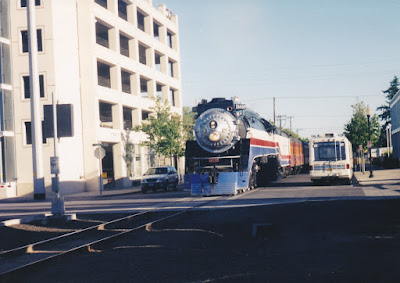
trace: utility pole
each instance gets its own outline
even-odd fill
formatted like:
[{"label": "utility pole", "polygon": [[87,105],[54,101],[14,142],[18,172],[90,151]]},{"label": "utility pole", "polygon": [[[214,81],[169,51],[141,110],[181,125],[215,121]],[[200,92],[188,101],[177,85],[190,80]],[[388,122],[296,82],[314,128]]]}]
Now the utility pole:
[{"label": "utility pole", "polygon": [[286,115],[278,115],[277,118],[279,121],[279,129],[282,130],[282,118],[286,118]]},{"label": "utility pole", "polygon": [[37,36],[35,12],[35,0],[28,0],[27,3],[28,38],[29,62],[30,86],[31,117],[32,156],[33,168],[34,200],[46,199],[45,192],[43,166],[42,141],[42,125],[40,115],[40,92],[39,85],[38,64],[37,55],[38,51]]},{"label": "utility pole", "polygon": [[294,116],[288,116],[287,118],[289,119],[290,123],[290,130],[292,133],[292,118],[294,118]]},{"label": "utility pole", "polygon": [[55,194],[52,201],[52,206],[51,211],[53,215],[64,215],[65,211],[64,198],[60,194],[60,190],[59,175],[60,171],[59,166],[58,143],[57,120],[57,102],[55,97],[55,93],[53,93],[52,96],[53,103],[52,107],[53,111],[53,128],[54,136],[53,134],[54,142],[54,157],[51,157],[51,173],[56,175],[52,180],[52,189]]},{"label": "utility pole", "polygon": [[273,119],[274,123],[275,128],[276,126],[276,99],[277,98],[273,97],[273,111],[274,121]]}]

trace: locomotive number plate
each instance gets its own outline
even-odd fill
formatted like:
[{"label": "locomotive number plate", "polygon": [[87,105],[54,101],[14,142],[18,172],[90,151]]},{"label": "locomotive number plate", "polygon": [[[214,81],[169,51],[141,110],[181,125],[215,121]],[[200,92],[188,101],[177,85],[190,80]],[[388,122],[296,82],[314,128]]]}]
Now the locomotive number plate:
[{"label": "locomotive number plate", "polygon": [[208,160],[210,164],[211,163],[215,163],[219,162],[219,158],[212,158]]}]

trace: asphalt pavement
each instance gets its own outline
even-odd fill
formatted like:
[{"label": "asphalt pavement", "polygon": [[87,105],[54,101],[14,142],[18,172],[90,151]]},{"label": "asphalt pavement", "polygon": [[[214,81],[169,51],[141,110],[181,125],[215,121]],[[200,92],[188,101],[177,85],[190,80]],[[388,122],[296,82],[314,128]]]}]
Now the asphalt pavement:
[{"label": "asphalt pavement", "polygon": [[[374,170],[371,178],[369,171],[363,172],[355,172],[354,176],[355,178],[355,186],[360,186],[365,196],[365,197],[380,198],[395,198],[400,197],[400,169],[390,169],[386,170]],[[29,208],[29,214],[34,215],[36,210],[37,212],[40,205],[45,205],[51,208],[51,203],[53,196],[48,196],[46,200],[34,200],[32,195],[29,195],[20,197],[4,199],[0,199],[0,206],[4,207],[0,211],[0,221],[14,219],[10,216],[14,215],[17,216],[25,209]],[[65,203],[74,201],[78,201],[83,204],[86,203],[97,203],[97,201],[105,200],[113,198],[124,197],[124,195],[137,194],[141,192],[140,186],[132,187],[131,188],[123,189],[106,190],[101,193],[97,191],[93,192],[82,192],[63,196]],[[24,219],[18,218],[24,223],[29,222],[31,217],[30,217]],[[47,217],[42,214],[37,217]],[[0,227],[5,225],[1,222],[0,222]],[[183,189],[182,185],[179,189],[179,191]]]}]

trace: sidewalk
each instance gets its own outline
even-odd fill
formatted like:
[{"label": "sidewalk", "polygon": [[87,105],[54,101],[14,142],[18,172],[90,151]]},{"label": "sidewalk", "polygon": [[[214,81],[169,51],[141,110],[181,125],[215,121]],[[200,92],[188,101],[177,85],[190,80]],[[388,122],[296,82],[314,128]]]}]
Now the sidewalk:
[{"label": "sidewalk", "polygon": [[379,185],[399,185],[399,189],[400,187],[400,169],[386,169],[382,170],[374,170],[373,172],[373,176],[372,178],[368,177],[370,176],[370,171],[365,171],[365,173],[360,172],[356,172],[354,173],[355,177],[357,180],[358,184],[362,186]]},{"label": "sidewalk", "polygon": [[365,171],[365,173],[359,172],[355,172],[354,175],[358,185],[362,187],[364,194],[368,197],[400,197],[400,169],[386,169],[382,170],[373,170],[373,177],[370,178],[370,171]]},{"label": "sidewalk", "polygon": [[[81,192],[68,194],[63,196],[65,201],[75,200],[92,199],[98,198],[109,197],[120,195],[137,193],[141,192],[141,187],[139,186],[132,187],[123,189],[110,189],[104,190],[100,195],[100,191]],[[15,203],[34,202],[38,202],[42,201],[46,202],[51,202],[54,196],[54,193],[46,193],[46,200],[33,200],[33,194],[30,194],[18,197],[10,198],[0,199],[0,203]]]}]

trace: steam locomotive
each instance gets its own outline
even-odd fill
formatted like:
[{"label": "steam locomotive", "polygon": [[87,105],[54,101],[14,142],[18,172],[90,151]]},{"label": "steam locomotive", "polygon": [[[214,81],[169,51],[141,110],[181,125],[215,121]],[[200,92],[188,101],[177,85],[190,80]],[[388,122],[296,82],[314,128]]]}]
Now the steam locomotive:
[{"label": "steam locomotive", "polygon": [[271,123],[261,117],[255,112],[247,108],[245,104],[238,103],[235,99],[215,98],[208,102],[204,100],[192,109],[197,113],[197,120],[194,127],[195,141],[186,141],[185,189],[190,190],[193,195],[234,195],[249,189],[266,186],[268,182],[300,171],[304,165],[304,150],[308,145],[290,136],[274,127]]}]

